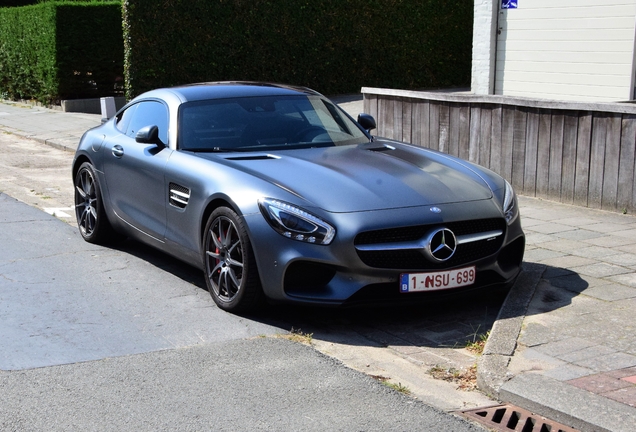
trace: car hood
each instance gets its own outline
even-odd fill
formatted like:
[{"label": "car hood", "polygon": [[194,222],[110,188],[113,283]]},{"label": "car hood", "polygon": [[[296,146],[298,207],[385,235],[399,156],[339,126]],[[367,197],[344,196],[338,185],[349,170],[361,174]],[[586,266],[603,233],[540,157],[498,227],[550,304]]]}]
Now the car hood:
[{"label": "car hood", "polygon": [[[492,191],[482,176],[469,164],[444,154],[395,143],[373,142],[365,145],[280,151],[264,154],[227,154],[222,156],[231,166],[282,188],[327,211],[334,212],[350,212],[419,206],[426,206],[491,199]],[[208,153],[201,157],[211,157]]]}]

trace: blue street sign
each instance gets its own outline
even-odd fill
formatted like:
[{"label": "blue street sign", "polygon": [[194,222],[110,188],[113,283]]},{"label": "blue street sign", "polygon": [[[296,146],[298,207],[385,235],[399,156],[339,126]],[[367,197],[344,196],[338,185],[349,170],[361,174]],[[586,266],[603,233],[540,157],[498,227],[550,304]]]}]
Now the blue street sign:
[{"label": "blue street sign", "polygon": [[518,8],[518,0],[502,0],[501,4],[501,8],[504,9],[514,9]]}]

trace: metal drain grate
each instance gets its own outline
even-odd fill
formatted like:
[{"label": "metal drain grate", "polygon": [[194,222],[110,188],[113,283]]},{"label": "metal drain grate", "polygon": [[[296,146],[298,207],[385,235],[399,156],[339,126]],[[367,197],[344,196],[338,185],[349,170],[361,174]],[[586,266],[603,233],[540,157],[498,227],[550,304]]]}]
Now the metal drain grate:
[{"label": "metal drain grate", "polygon": [[573,428],[563,425],[510,404],[461,411],[458,413],[467,418],[482,424],[495,431],[539,432],[580,432]]}]

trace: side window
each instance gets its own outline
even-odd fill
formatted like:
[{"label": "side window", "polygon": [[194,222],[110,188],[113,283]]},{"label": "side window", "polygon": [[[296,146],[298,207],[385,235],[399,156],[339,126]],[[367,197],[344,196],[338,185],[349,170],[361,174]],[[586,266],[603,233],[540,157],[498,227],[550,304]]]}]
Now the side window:
[{"label": "side window", "polygon": [[133,115],[139,104],[136,104],[129,107],[118,115],[116,121],[116,128],[120,131],[125,134],[126,133],[131,119]]},{"label": "side window", "polygon": [[[134,139],[138,131],[144,127],[154,125],[158,126],[159,132],[159,137],[164,144],[168,144],[168,112],[166,107],[162,103],[154,101],[143,101],[130,108],[137,107],[132,114],[125,134]],[[126,121],[126,112],[124,112],[121,122]]]}]

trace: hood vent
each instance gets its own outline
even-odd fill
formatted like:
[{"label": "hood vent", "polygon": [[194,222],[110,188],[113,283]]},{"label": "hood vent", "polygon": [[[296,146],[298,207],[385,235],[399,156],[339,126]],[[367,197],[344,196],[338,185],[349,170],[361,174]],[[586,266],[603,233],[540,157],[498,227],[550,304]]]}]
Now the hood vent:
[{"label": "hood vent", "polygon": [[185,209],[189,201],[190,195],[190,190],[187,188],[174,183],[169,183],[169,203],[174,207],[181,209]]},{"label": "hood vent", "polygon": [[382,152],[396,150],[396,148],[390,145],[386,144],[382,144],[377,146],[367,148],[367,150],[377,152]]},{"label": "hood vent", "polygon": [[261,160],[278,159],[279,159],[279,157],[271,155],[252,155],[248,156],[238,156],[224,158],[227,160],[240,161]]}]

